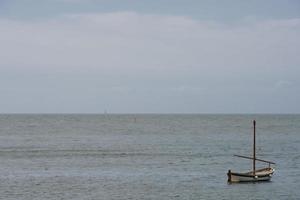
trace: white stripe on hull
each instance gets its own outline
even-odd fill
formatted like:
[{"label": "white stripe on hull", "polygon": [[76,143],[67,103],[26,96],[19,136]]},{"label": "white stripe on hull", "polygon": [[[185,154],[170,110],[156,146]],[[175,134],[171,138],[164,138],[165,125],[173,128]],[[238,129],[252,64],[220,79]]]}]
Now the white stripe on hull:
[{"label": "white stripe on hull", "polygon": [[269,181],[271,178],[271,176],[260,177],[254,178],[256,177],[249,177],[239,176],[231,174],[231,182],[249,182],[264,181]]}]

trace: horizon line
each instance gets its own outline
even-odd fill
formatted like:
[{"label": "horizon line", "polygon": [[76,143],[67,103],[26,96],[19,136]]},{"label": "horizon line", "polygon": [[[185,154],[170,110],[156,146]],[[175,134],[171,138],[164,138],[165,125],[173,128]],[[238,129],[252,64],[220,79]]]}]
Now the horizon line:
[{"label": "horizon line", "polygon": [[60,112],[62,113],[56,112],[9,112],[0,112],[0,115],[300,115],[300,113],[283,113],[269,112],[263,113],[265,112],[258,113],[260,112],[256,112],[250,113],[252,112],[246,113],[247,112],[241,113],[236,112],[238,113],[233,112],[231,113],[227,112],[222,113],[216,112],[217,113],[210,112],[212,113],[205,112],[201,113],[195,112],[160,112],[162,113],[156,112],[135,112],[137,113],[131,112],[133,113],[127,112],[129,113],[123,112],[64,112]]}]

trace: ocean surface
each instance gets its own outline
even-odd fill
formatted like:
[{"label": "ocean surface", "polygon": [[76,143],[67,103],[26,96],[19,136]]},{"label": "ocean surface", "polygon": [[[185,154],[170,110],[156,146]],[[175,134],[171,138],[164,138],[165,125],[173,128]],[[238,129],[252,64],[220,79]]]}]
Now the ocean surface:
[{"label": "ocean surface", "polygon": [[[101,199],[105,200],[116,199],[150,199],[161,200],[177,199],[181,200],[194,199],[300,199],[300,115],[187,115],[183,114],[173,115],[140,114],[122,115],[105,114],[101,115],[36,115],[17,114],[7,115],[1,114],[0,119],[0,199],[11,200],[75,199],[82,200]],[[254,118],[257,122],[257,157],[276,162],[274,175],[271,182],[243,184],[228,184],[226,174],[229,168],[233,171],[246,171],[252,169],[251,160],[233,157],[233,153],[251,156],[253,131],[251,126]]]}]

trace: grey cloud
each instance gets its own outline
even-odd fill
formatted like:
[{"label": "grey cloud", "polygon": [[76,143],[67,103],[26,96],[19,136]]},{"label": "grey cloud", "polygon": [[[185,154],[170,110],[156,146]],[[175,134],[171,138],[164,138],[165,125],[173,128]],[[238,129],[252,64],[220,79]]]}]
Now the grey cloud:
[{"label": "grey cloud", "polygon": [[[9,95],[1,100],[7,107],[7,112],[14,109],[14,103],[9,103],[10,98],[28,98],[28,107],[36,112],[43,112],[43,107],[47,111],[59,112],[63,105],[68,104],[66,112],[78,109],[78,103],[85,105],[78,111],[101,112],[107,107],[114,111],[152,112],[278,112],[277,105],[271,103],[266,110],[259,106],[263,102],[278,97],[281,93],[272,93],[272,88],[277,80],[285,80],[277,83],[277,87],[286,87],[293,82],[294,90],[290,95],[299,100],[299,95],[294,93],[300,89],[298,79],[300,59],[298,55],[300,51],[300,19],[256,21],[242,24],[226,25],[215,22],[201,21],[182,16],[140,14],[132,12],[105,13],[66,15],[45,20],[27,21],[0,19],[0,59],[1,83],[0,90]],[[296,104],[284,105],[283,113],[295,110]],[[13,73],[14,80],[4,78]],[[236,111],[234,104],[241,104]],[[44,103],[39,103],[38,98],[42,98]],[[30,91],[30,98],[26,95],[26,91]],[[9,90],[8,84],[15,90]],[[118,100],[122,100],[122,105],[118,104]],[[56,101],[53,96],[60,96]],[[32,109],[38,104],[39,109]],[[279,104],[285,100],[280,98]],[[38,78],[42,73],[44,78]]]}]

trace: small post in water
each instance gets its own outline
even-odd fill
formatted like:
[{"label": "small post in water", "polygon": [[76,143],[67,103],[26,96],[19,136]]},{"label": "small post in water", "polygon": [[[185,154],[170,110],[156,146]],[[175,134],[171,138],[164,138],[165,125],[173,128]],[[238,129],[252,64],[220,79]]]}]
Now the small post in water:
[{"label": "small post in water", "polygon": [[257,121],[253,120],[254,133],[253,142],[253,175],[255,175],[256,165],[255,167],[256,162],[255,164],[256,160],[256,154],[255,150],[256,146],[256,122]]}]

